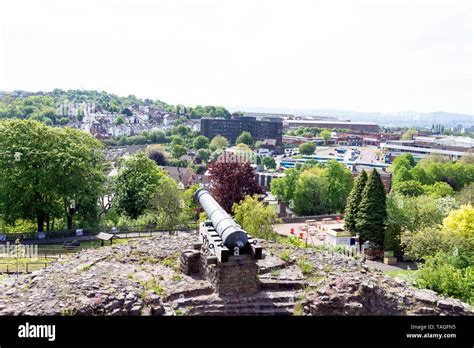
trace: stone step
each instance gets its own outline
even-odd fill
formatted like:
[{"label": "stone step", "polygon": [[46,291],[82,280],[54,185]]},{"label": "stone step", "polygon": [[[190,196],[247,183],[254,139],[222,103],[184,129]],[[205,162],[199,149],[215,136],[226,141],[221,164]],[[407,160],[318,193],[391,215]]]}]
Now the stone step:
[{"label": "stone step", "polygon": [[[255,309],[280,308],[290,308],[294,307],[295,303],[293,302],[286,302],[274,303],[262,302],[264,303],[245,304],[247,303],[237,304],[204,304],[192,306],[191,308],[196,309],[219,309],[223,310],[244,309],[250,308]],[[178,306],[181,307],[183,306]]]},{"label": "stone step", "polygon": [[181,309],[186,308],[186,312],[190,315],[291,315],[294,311],[296,303],[292,302],[268,303],[259,303],[249,304],[245,303],[237,304],[206,304],[191,306],[180,306],[174,309]]},{"label": "stone step", "polygon": [[214,289],[210,286],[208,287],[194,289],[178,292],[174,292],[174,293],[164,298],[165,301],[173,301],[182,298],[182,297],[187,298],[197,298],[203,296],[207,298],[210,297],[205,295],[211,295],[214,293]]},{"label": "stone step", "polygon": [[260,293],[255,295],[242,297],[226,298],[222,298],[214,296],[203,296],[189,297],[179,298],[174,300],[174,304],[180,307],[185,306],[194,306],[204,304],[225,304],[227,305],[243,303],[267,303],[290,302],[294,301],[298,294],[297,292],[293,291],[266,291],[268,292]]},{"label": "stone step", "polygon": [[264,307],[246,306],[245,305],[239,306],[206,306],[194,307],[189,309],[188,313],[192,315],[290,315],[293,314],[294,304],[288,304],[282,305],[277,306],[268,306]]},{"label": "stone step", "polygon": [[302,289],[305,283],[304,281],[294,280],[286,280],[264,279],[260,279],[261,287],[261,288],[266,289]]}]

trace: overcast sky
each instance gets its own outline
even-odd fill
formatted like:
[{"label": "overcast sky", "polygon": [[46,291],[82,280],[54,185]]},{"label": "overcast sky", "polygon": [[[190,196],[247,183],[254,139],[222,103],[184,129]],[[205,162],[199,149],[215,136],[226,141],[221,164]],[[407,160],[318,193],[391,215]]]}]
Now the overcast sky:
[{"label": "overcast sky", "polygon": [[447,1],[362,1],[326,0],[322,1],[276,0],[261,1],[227,0],[188,1],[99,0],[45,1],[2,0],[0,7],[0,90],[14,90],[91,89],[104,90],[122,95],[133,94],[142,98],[155,98],[171,103],[235,106],[283,107],[288,109],[309,108],[391,112],[411,110],[420,112],[445,111],[474,114],[473,93],[473,6],[471,0]]}]

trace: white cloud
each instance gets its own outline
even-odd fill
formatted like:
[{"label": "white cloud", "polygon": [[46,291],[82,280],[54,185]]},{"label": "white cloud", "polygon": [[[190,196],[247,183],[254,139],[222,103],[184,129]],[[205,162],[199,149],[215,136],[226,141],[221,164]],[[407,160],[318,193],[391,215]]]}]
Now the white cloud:
[{"label": "white cloud", "polygon": [[442,110],[474,114],[472,102],[473,87],[472,72],[472,3],[468,1],[449,1],[444,2],[412,1],[382,2],[342,1],[241,1],[184,1],[81,0],[63,1],[21,0],[3,3],[0,18],[0,89],[49,90],[56,88],[78,88],[106,90],[124,95],[133,94],[142,97],[158,98],[171,103],[263,106],[297,108],[331,108],[367,111],[395,111],[408,110],[427,111]]}]

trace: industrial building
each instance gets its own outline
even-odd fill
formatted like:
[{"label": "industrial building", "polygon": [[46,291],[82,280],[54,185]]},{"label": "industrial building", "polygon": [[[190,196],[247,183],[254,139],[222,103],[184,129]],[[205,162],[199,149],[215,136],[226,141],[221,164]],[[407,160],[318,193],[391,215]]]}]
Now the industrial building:
[{"label": "industrial building", "polygon": [[453,160],[457,160],[468,155],[474,156],[474,140],[466,137],[417,137],[413,140],[390,140],[385,143],[379,144],[386,154],[386,155],[392,162],[395,157],[407,153],[412,154],[416,160],[432,155],[440,155],[448,157]]},{"label": "industrial building", "polygon": [[286,129],[296,129],[302,127],[316,128],[339,129],[348,129],[360,132],[374,133],[379,132],[379,127],[377,124],[369,122],[361,122],[339,121],[331,121],[311,120],[288,120],[284,121],[283,126]]}]

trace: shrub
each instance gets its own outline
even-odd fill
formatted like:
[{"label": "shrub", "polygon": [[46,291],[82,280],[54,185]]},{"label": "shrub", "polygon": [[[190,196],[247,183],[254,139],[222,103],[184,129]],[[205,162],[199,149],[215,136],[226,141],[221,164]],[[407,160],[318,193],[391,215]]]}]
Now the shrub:
[{"label": "shrub", "polygon": [[399,183],[396,187],[396,191],[401,194],[407,196],[419,196],[423,194],[424,193],[424,189],[421,183],[417,181],[413,180],[407,180],[409,181],[404,181]]},{"label": "shrub", "polygon": [[311,155],[315,152],[316,148],[316,147],[315,143],[311,142],[307,142],[307,143],[300,144],[298,147],[299,152],[303,155]]},{"label": "shrub", "polygon": [[235,219],[250,235],[257,238],[276,240],[276,234],[273,228],[274,224],[279,222],[276,212],[268,206],[260,202],[257,195],[252,196],[248,195],[238,203],[234,203],[232,208],[234,213]]},{"label": "shrub", "polygon": [[402,244],[405,248],[405,254],[416,260],[420,260],[424,259],[428,256],[432,256],[443,249],[444,239],[438,228],[434,227],[426,227],[419,230],[412,232],[407,232],[403,233],[401,238]]},{"label": "shrub", "polygon": [[174,256],[170,256],[162,260],[161,263],[164,266],[172,268],[176,270],[180,268],[179,267],[177,257],[175,254]]},{"label": "shrub", "polygon": [[304,307],[302,303],[297,303],[299,304],[296,304],[293,311],[293,315],[296,316],[303,316],[304,314]]},{"label": "shrub", "polygon": [[399,257],[401,256],[401,236],[400,229],[397,227],[399,226],[389,225],[386,230],[385,232],[383,245],[384,249],[384,251],[393,251],[394,255],[394,256]]},{"label": "shrub", "polygon": [[144,281],[139,283],[143,286],[145,290],[153,290],[156,294],[160,295],[164,295],[165,293],[165,291],[163,287],[154,279],[149,279],[151,280]]},{"label": "shrub", "polygon": [[426,193],[433,197],[438,198],[450,196],[454,196],[454,191],[450,185],[448,183],[444,182],[437,182],[432,185],[424,185],[423,188],[425,192]]},{"label": "shrub", "polygon": [[178,274],[174,274],[171,279],[174,282],[180,282],[182,280],[182,276]]},{"label": "shrub", "polygon": [[297,264],[301,271],[304,276],[308,276],[312,274],[313,270],[313,267],[311,263],[307,262],[303,259],[299,259],[297,262]]},{"label": "shrub", "polygon": [[306,243],[300,238],[296,236],[290,236],[286,238],[286,243],[290,245],[297,246],[295,247],[304,248],[306,245]]},{"label": "shrub", "polygon": [[291,255],[290,250],[285,249],[280,252],[279,256],[283,261],[288,262],[290,261]]},{"label": "shrub", "polygon": [[427,288],[435,291],[443,295],[454,297],[474,305],[474,267],[472,267],[472,259],[456,251],[451,253],[441,252],[432,257],[428,257],[424,266],[419,270],[415,285],[421,288]]},{"label": "shrub", "polygon": [[470,205],[463,205],[460,209],[452,211],[443,221],[442,233],[447,234],[458,235],[458,236],[471,241],[471,245],[474,250],[473,238],[474,240],[474,208]]},{"label": "shrub", "polygon": [[152,160],[156,162],[156,164],[162,166],[166,165],[167,157],[168,155],[165,149],[162,145],[156,144],[152,144],[154,145],[148,145],[145,151],[146,156]]}]

